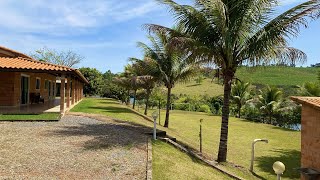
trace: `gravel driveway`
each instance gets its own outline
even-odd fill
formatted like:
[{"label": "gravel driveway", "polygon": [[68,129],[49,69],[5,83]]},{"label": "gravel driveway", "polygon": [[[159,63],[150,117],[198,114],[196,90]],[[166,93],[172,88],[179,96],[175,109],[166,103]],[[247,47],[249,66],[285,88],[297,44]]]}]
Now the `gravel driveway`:
[{"label": "gravel driveway", "polygon": [[145,179],[146,175],[147,151],[147,138],[138,127],[117,121],[109,120],[103,122],[88,118],[68,115],[63,117],[59,122],[0,122],[0,179]]}]

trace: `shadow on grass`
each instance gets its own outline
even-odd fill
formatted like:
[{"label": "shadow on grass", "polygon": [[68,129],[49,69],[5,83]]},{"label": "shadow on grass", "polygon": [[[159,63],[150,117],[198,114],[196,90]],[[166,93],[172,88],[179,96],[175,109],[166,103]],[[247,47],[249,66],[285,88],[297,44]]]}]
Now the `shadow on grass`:
[{"label": "shadow on grass", "polygon": [[279,155],[277,156],[268,156],[256,157],[255,161],[258,166],[261,170],[270,174],[270,175],[274,175],[275,174],[272,168],[273,163],[277,161],[280,161],[284,163],[286,167],[286,170],[282,176],[282,177],[286,177],[291,179],[294,178],[300,178],[300,173],[295,169],[300,167],[300,158],[301,154],[300,151],[294,150],[277,149],[273,151]]},{"label": "shadow on grass", "polygon": [[191,87],[200,86],[202,84],[195,84],[186,86],[187,87]]},{"label": "shadow on grass", "polygon": [[93,109],[106,112],[111,113],[116,113],[114,114],[121,113],[132,113],[145,119],[149,121],[150,120],[141,114],[135,111],[128,108],[118,107],[112,107],[108,106],[106,107],[98,106],[96,107],[88,107],[88,109]]},{"label": "shadow on grass", "polygon": [[146,145],[147,141],[147,135],[144,133],[151,131],[151,128],[149,128],[131,123],[124,122],[122,121],[116,124],[114,123],[108,123],[86,124],[79,124],[79,126],[65,126],[61,128],[63,129],[54,130],[48,133],[47,136],[62,136],[67,138],[70,137],[82,137],[85,139],[90,136],[91,138],[83,143],[82,146],[85,150],[90,150],[109,149],[115,147],[121,147],[130,148],[134,146],[139,147]]}]

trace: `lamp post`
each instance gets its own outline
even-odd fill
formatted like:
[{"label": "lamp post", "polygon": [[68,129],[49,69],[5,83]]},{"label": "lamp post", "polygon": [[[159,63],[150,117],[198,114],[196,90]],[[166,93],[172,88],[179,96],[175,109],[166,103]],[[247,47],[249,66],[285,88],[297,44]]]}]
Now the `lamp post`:
[{"label": "lamp post", "polygon": [[273,165],[273,169],[277,175],[277,180],[281,180],[281,176],[285,170],[285,166],[282,162],[278,161],[276,161]]},{"label": "lamp post", "polygon": [[156,140],[156,122],[158,115],[158,114],[155,110],[152,114],[152,116],[154,120],[154,126],[153,135],[153,139]]},{"label": "lamp post", "polygon": [[254,139],[253,143],[252,141],[252,145],[251,160],[250,171],[253,172],[253,168],[254,158],[255,144],[255,143],[259,142],[263,142],[268,143],[268,140],[266,139]]}]

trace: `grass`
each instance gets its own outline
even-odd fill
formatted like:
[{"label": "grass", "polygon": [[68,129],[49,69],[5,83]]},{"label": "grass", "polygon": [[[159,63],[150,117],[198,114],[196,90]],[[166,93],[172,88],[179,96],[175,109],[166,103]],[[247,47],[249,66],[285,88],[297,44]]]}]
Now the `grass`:
[{"label": "grass", "polygon": [[308,67],[309,68],[301,67],[278,67],[274,66],[274,67],[257,68],[253,68],[249,69],[244,67],[239,69],[236,74],[236,75],[239,79],[244,80],[250,82],[254,84],[265,84],[277,86],[289,86],[302,85],[306,82],[315,81],[317,81],[317,73],[319,70],[318,68]]},{"label": "grass", "polygon": [[206,95],[215,96],[222,95],[223,93],[223,86],[215,83],[215,80],[212,84],[211,81],[211,79],[207,78],[206,79],[205,78],[201,84],[194,83],[196,82],[195,81],[191,81],[187,83],[180,83],[176,84],[174,88],[172,89],[172,93],[178,95],[182,94],[193,95],[191,96],[198,95]]},{"label": "grass", "polygon": [[227,176],[208,166],[207,166],[200,161],[191,157],[170,145],[164,142],[160,141],[152,141],[152,151],[153,157],[152,161],[153,173],[153,179],[165,180],[178,179],[220,179],[231,179],[227,177]]},{"label": "grass", "polygon": [[[239,68],[235,76],[240,79],[245,81],[250,82],[255,85],[267,85],[285,87],[298,86],[296,85],[302,86],[306,82],[313,82],[317,81],[317,73],[320,69],[316,68],[285,67],[272,67],[248,68],[242,67],[244,68]],[[201,84],[196,84],[195,81],[191,81],[188,83],[178,83],[173,89],[173,94],[179,95],[181,94],[185,94],[193,96],[196,95],[202,95],[217,96],[223,94],[223,86],[216,83],[215,79],[212,84],[210,78],[206,78]]]},{"label": "grass", "polygon": [[[272,164],[278,160],[282,161],[286,166],[286,171],[283,176],[283,179],[299,179],[299,173],[294,168],[300,167],[300,132],[284,129],[269,125],[256,123],[236,118],[230,118],[229,127],[228,156],[228,161],[232,163],[225,164],[225,168],[246,179],[256,179],[248,170],[250,163],[251,144],[254,139],[259,138],[265,138],[269,140],[269,144],[259,143],[256,144],[256,156],[254,170],[260,179],[275,179],[276,177],[272,169]],[[213,116],[203,113],[180,111],[172,111],[170,119],[170,128],[168,129],[158,126],[160,130],[165,130],[170,135],[196,149],[199,147],[199,120],[204,118],[203,125],[203,149],[206,154],[213,159],[216,159],[218,147],[220,132],[221,117]],[[141,124],[147,126],[152,127],[153,123],[143,120],[142,116],[136,113],[129,108],[118,103],[117,101],[109,99],[85,99],[70,111],[80,112],[100,114],[119,119]],[[236,168],[232,166],[233,162],[245,168]],[[163,124],[164,118],[164,111],[161,114],[161,124]],[[148,111],[152,114],[152,109]]]},{"label": "grass", "polygon": [[60,118],[60,114],[58,113],[45,113],[41,114],[16,114],[12,115],[10,114],[0,115],[0,121],[31,121],[54,120],[59,120]]}]

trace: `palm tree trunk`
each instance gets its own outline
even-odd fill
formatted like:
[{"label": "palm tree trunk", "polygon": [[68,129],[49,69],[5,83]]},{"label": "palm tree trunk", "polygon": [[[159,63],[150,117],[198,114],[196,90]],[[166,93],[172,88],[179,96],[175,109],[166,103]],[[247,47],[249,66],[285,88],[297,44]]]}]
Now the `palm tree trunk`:
[{"label": "palm tree trunk", "polygon": [[171,88],[172,87],[168,88],[167,99],[166,110],[166,114],[164,127],[168,127],[169,125],[169,113],[170,109],[171,97]]},{"label": "palm tree trunk", "polygon": [[224,100],[222,110],[222,118],[221,129],[220,140],[218,156],[217,162],[226,162],[227,154],[227,147],[228,133],[228,129],[229,111],[230,113],[229,107],[229,103],[231,91],[231,85],[232,75],[225,75],[224,78]]},{"label": "palm tree trunk", "polygon": [[136,96],[137,90],[134,90],[134,96],[133,105],[133,109],[135,109],[136,100]]},{"label": "palm tree trunk", "polygon": [[147,89],[146,101],[144,114],[147,115],[148,107],[149,101],[150,93]]},{"label": "palm tree trunk", "polygon": [[130,97],[130,90],[129,91],[128,89],[127,94],[125,101],[126,99],[126,105],[129,105]]}]

